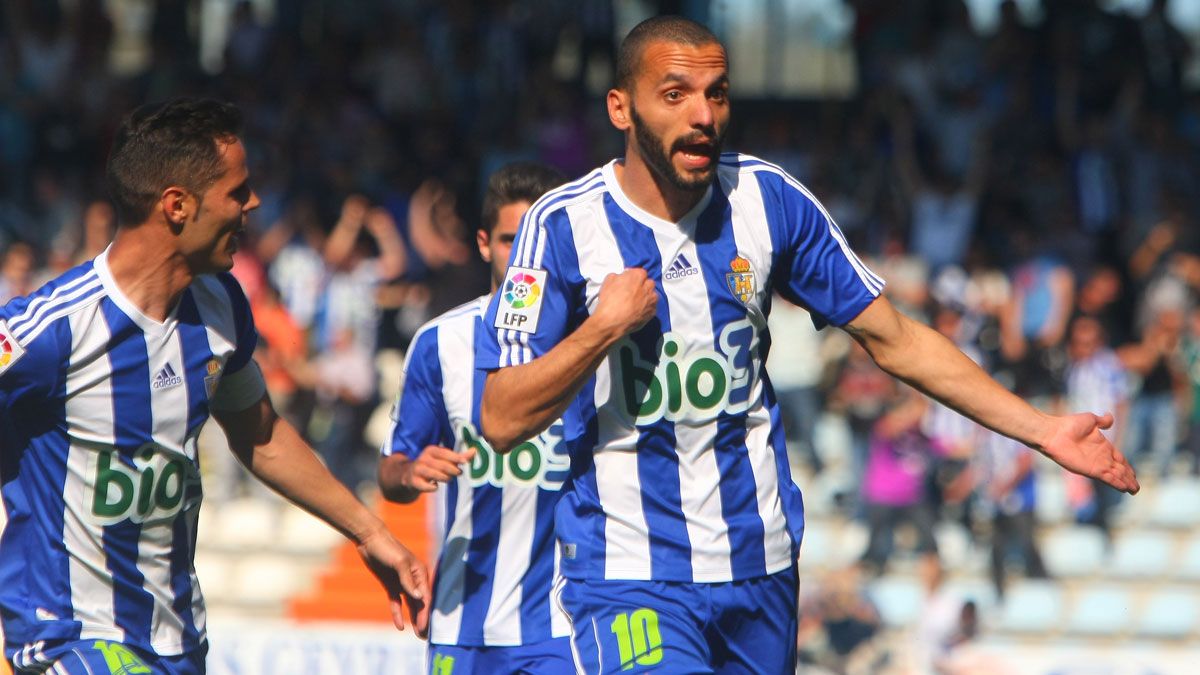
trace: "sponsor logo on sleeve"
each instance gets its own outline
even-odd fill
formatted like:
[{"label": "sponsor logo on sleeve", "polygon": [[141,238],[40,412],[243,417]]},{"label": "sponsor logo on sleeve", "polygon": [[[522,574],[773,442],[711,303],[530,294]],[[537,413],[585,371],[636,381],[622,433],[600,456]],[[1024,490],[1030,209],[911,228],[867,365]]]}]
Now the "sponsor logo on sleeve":
[{"label": "sponsor logo on sleeve", "polygon": [[544,290],[548,274],[546,270],[515,267],[509,267],[503,286],[500,291],[500,301],[494,325],[496,329],[505,329],[532,334],[536,332],[544,297]]},{"label": "sponsor logo on sleeve", "polygon": [[19,358],[24,355],[25,351],[10,331],[6,322],[0,319],[0,374],[16,363]]}]

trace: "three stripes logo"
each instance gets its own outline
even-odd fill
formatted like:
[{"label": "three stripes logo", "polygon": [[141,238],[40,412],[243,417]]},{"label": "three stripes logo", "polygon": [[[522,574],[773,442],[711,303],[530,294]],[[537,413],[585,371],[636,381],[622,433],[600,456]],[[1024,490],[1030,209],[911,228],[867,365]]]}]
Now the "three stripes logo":
[{"label": "three stripes logo", "polygon": [[152,381],[152,389],[157,390],[177,386],[183,383],[183,378],[177,375],[169,362],[164,367],[157,372]]},{"label": "three stripes logo", "polygon": [[668,281],[676,280],[688,276],[699,274],[700,270],[692,264],[684,254],[680,253],[675,258],[664,274],[664,279]]}]

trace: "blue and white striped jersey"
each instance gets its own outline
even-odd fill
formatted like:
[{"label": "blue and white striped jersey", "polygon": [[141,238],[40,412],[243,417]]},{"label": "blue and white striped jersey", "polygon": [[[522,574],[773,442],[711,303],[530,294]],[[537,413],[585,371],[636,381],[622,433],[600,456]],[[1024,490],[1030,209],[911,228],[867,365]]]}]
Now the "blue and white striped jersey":
[{"label": "blue and white striped jersey", "polygon": [[542,355],[582,323],[594,307],[605,276],[634,266],[646,269],[661,295],[656,318],[614,347],[564,417],[573,470],[555,515],[565,577],[716,583],[758,577],[790,568],[803,532],[802,498],[791,478],[778,408],[764,369],[771,338],[766,323],[772,290],[811,311],[817,324],[841,325],[857,316],[880,292],[884,283],[858,260],[825,210],[802,185],[775,166],[746,155],[726,154],[721,158],[714,186],[678,224],[662,220],[635,206],[620,189],[611,163],[542,197],[525,215],[504,281],[484,319],[489,332],[478,348],[476,366],[485,370],[522,364]]},{"label": "blue and white striped jersey", "polygon": [[485,372],[474,369],[474,343],[490,298],[486,295],[433,319],[416,334],[406,358],[405,373],[389,443],[381,450],[385,456],[400,452],[414,459],[430,444],[463,452],[473,447],[476,453],[469,469],[439,492],[444,498],[445,533],[434,588],[430,641],[435,644],[466,646],[512,646],[530,644],[569,635],[569,623],[550,596],[559,565],[554,539],[554,508],[570,465],[562,441],[561,423],[501,456],[493,451],[479,433],[479,415]]},{"label": "blue and white striped jersey", "polygon": [[0,610],[8,652],[19,667],[38,667],[41,650],[58,643],[88,639],[115,640],[166,656],[194,650],[205,638],[205,608],[192,564],[201,492],[196,440],[221,377],[242,370],[251,359],[256,337],[247,300],[231,275],[200,277],[186,290],[172,314],[161,324],[142,314],[115,284],[107,266],[107,253],[58,277],[28,297],[15,299],[0,309],[0,487],[9,520],[0,540]]}]

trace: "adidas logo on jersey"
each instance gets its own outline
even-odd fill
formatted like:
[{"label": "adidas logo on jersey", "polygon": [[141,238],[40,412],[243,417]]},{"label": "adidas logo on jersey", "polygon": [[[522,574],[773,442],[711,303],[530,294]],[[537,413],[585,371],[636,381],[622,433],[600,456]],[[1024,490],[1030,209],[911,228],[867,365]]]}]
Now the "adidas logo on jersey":
[{"label": "adidas logo on jersey", "polygon": [[167,363],[155,376],[152,382],[152,389],[157,390],[177,386],[183,383],[183,378],[177,375],[173,369],[170,363]]},{"label": "adidas logo on jersey", "polygon": [[682,252],[676,256],[664,275],[665,280],[675,280],[692,275],[699,274],[700,270],[692,265],[686,256]]}]

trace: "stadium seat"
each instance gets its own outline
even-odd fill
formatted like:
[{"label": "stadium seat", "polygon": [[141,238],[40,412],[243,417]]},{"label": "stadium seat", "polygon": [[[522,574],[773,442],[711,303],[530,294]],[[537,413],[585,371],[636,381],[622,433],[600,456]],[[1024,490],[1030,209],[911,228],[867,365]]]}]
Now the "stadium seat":
[{"label": "stadium seat", "polygon": [[1100,568],[1105,556],[1105,542],[1102,532],[1097,528],[1082,526],[1070,526],[1052,531],[1043,541],[1042,554],[1051,575],[1058,577],[1080,577],[1092,575]]},{"label": "stadium seat", "polygon": [[1176,588],[1164,588],[1153,593],[1146,602],[1135,627],[1137,636],[1160,639],[1181,639],[1193,635],[1200,626],[1200,599],[1194,591]]},{"label": "stadium seat", "polygon": [[1200,482],[1193,478],[1182,477],[1166,480],[1156,488],[1154,504],[1149,515],[1149,524],[1160,527],[1181,528],[1195,527],[1200,521]]},{"label": "stadium seat", "polygon": [[990,581],[980,578],[956,578],[946,582],[947,589],[961,597],[964,602],[969,601],[974,602],[979,610],[984,613],[989,612],[996,607],[998,601],[995,589]]},{"label": "stadium seat", "polygon": [[245,498],[228,502],[219,506],[216,516],[216,527],[212,528],[217,538],[212,540],[217,547],[240,550],[257,550],[274,546],[278,538],[277,527],[280,509],[278,503],[255,498]]},{"label": "stadium seat", "polygon": [[1169,535],[1159,532],[1150,531],[1129,533],[1118,538],[1115,543],[1111,563],[1105,567],[1107,574],[1116,578],[1129,579],[1146,579],[1160,577],[1167,572],[1172,561],[1173,541]]},{"label": "stadium seat", "polygon": [[299,508],[289,505],[282,510],[279,529],[279,545],[282,550],[299,555],[325,555],[344,540],[342,536],[328,525]]},{"label": "stadium seat", "polygon": [[1039,471],[1035,485],[1035,495],[1036,513],[1039,521],[1043,523],[1052,524],[1064,523],[1070,519],[1071,513],[1067,500],[1066,487],[1060,470]]},{"label": "stadium seat", "polygon": [[228,599],[230,594],[230,581],[235,563],[230,556],[221,553],[205,552],[197,552],[194,562],[194,566],[203,594],[208,602],[220,602]]},{"label": "stadium seat", "polygon": [[863,524],[856,521],[851,521],[836,527],[832,533],[834,544],[829,564],[834,567],[844,567],[858,561],[866,550],[869,538],[868,528]]},{"label": "stadium seat", "polygon": [[1061,619],[1064,612],[1062,591],[1054,582],[1039,580],[1023,580],[1013,586],[1008,592],[1006,598],[1003,602],[997,627],[1003,631],[1017,633],[1050,633],[1061,627]]},{"label": "stadium seat", "polygon": [[798,559],[798,566],[800,570],[807,571],[821,569],[827,566],[832,557],[834,543],[830,524],[820,520],[811,520],[806,517],[804,534]]},{"label": "stadium seat", "polygon": [[232,580],[229,600],[240,605],[252,605],[282,611],[285,599],[303,589],[309,583],[312,569],[296,566],[288,555],[256,554],[248,556],[239,562]]},{"label": "stadium seat", "polygon": [[1179,579],[1191,581],[1200,581],[1200,534],[1188,540],[1179,559],[1177,564],[1174,566],[1175,574]]},{"label": "stadium seat", "polygon": [[909,578],[893,577],[881,577],[867,586],[867,594],[875,604],[884,624],[894,627],[909,626],[917,619],[925,600],[925,591],[917,581]]},{"label": "stadium seat", "polygon": [[959,571],[971,568],[972,571],[979,571],[978,564],[982,559],[977,557],[973,559],[971,555],[973,551],[970,533],[961,525],[957,523],[943,522],[936,527],[935,536],[938,546],[938,552],[944,566],[948,569]]},{"label": "stadium seat", "polygon": [[1133,623],[1132,598],[1129,592],[1117,587],[1109,586],[1096,586],[1086,588],[1076,602],[1066,624],[1066,629],[1072,633],[1090,636],[1112,636],[1131,628]]}]

